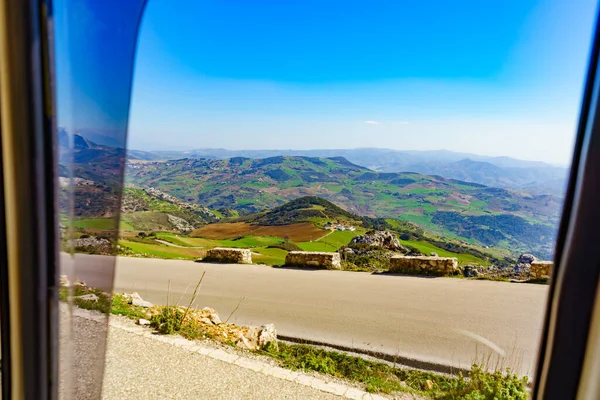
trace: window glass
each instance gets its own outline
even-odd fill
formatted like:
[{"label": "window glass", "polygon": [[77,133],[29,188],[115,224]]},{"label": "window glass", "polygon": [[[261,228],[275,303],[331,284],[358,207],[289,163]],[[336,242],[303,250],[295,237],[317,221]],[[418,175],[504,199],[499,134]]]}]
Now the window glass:
[{"label": "window glass", "polygon": [[[475,393],[477,379],[461,380],[460,371],[507,388],[499,398],[520,398],[534,373],[574,137],[596,6],[595,0],[570,3],[552,0],[501,2],[319,2],[148,2],[140,29],[130,106],[129,101],[132,43],[122,49],[110,46],[135,35],[129,24],[121,31],[99,21],[122,18],[79,5],[76,21],[99,14],[98,31],[67,31],[67,62],[59,73],[59,104],[65,111],[59,125],[69,141],[65,221],[72,240],[65,250],[78,253],[69,275],[114,295],[111,313],[123,314],[154,333],[182,335],[200,349],[221,345],[224,352],[310,373],[375,393],[413,392],[438,398],[456,398]],[[201,395],[206,388],[192,386],[191,378],[176,389],[161,388],[165,397]],[[156,370],[185,372],[185,367],[166,359]],[[146,379],[156,373],[140,367],[135,379]],[[225,378],[215,378],[216,390],[227,387]],[[266,339],[275,327],[280,344]],[[231,395],[251,398],[247,387]],[[113,286],[113,257],[119,253]],[[137,389],[148,397],[154,392],[149,387]],[[104,45],[99,52],[87,40]]]}]

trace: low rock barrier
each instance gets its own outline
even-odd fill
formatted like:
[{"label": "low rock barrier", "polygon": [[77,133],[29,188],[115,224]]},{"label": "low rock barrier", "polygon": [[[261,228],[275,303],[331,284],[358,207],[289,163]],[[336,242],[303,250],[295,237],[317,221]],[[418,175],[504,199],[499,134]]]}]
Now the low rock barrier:
[{"label": "low rock barrier", "polygon": [[431,275],[451,275],[458,272],[458,262],[457,258],[440,257],[430,256],[393,256],[390,260],[390,265],[389,272]]},{"label": "low rock barrier", "polygon": [[206,257],[202,260],[207,261],[211,261],[231,263],[248,264],[252,264],[251,250],[247,249],[228,248],[215,248],[208,250]]},{"label": "low rock barrier", "polygon": [[316,252],[292,251],[287,254],[285,261],[285,266],[309,267],[318,268],[337,269],[337,270],[341,269],[341,261],[340,254],[336,252]]},{"label": "low rock barrier", "polygon": [[553,261],[536,261],[531,262],[530,273],[530,279],[550,279],[552,274],[553,266]]}]

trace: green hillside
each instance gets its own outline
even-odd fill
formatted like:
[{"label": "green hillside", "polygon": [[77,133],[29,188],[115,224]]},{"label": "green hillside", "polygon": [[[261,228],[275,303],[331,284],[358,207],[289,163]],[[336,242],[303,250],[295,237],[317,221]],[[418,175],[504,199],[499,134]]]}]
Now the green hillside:
[{"label": "green hillside", "polygon": [[338,222],[345,221],[361,221],[361,217],[346,211],[340,207],[324,199],[314,196],[305,196],[291,201],[281,206],[279,206],[265,213],[262,213],[252,218],[247,219],[246,221],[254,224],[274,226],[275,225],[285,225],[298,222],[334,221]]},{"label": "green hillside", "polygon": [[[186,232],[212,222],[219,221],[217,215],[205,207],[195,204],[191,204],[153,188],[142,188],[129,185],[123,188],[120,217],[121,221],[120,231],[155,231],[160,230]],[[110,230],[114,228],[112,207],[116,202],[117,193],[114,185],[101,184],[86,180],[85,184],[75,184],[75,198],[75,227],[84,230]],[[62,207],[67,207],[66,192],[62,191],[60,195]]]},{"label": "green hillside", "polygon": [[[214,209],[231,209],[246,215],[260,212],[266,208],[276,212],[255,217],[257,221],[273,224],[288,222],[279,218],[276,209],[288,201],[307,196],[316,196],[329,200],[351,213],[363,216],[412,222],[430,232],[466,243],[507,248],[513,253],[529,251],[542,258],[549,258],[552,254],[561,204],[561,200],[550,195],[536,195],[414,173],[380,173],[352,164],[343,158],[275,157],[264,159],[252,159],[238,157],[225,160],[187,159],[164,162],[138,162],[127,167],[127,180],[141,186],[155,187],[180,199]],[[326,216],[328,210],[320,209],[318,204],[310,204],[298,214],[297,218],[320,218],[321,212]]]}]

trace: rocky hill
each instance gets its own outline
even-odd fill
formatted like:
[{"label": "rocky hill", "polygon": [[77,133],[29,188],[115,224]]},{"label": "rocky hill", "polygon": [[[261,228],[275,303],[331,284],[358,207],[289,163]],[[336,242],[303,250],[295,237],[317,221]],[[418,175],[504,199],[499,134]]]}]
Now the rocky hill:
[{"label": "rocky hill", "polygon": [[540,195],[490,187],[473,183],[414,173],[386,173],[373,171],[351,163],[344,158],[288,157],[279,156],[263,159],[252,159],[237,157],[225,160],[203,159],[185,159],[162,162],[129,162],[127,168],[128,181],[138,185],[155,187],[185,201],[204,205],[212,209],[231,208],[243,214],[250,214],[277,207],[290,200],[305,196],[317,196],[331,201],[349,212],[363,216],[397,219],[414,223],[431,232],[481,245],[503,247],[515,252],[529,251],[544,257],[551,257],[562,200],[551,195]]}]

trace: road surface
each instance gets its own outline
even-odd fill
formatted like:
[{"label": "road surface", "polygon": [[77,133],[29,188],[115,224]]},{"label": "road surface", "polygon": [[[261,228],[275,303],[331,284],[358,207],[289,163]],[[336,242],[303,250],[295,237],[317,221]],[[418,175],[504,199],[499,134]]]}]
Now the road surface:
[{"label": "road surface", "polygon": [[[483,361],[490,356],[494,366],[500,354],[500,367],[508,366],[519,373],[533,375],[548,289],[542,285],[470,280],[451,278],[431,278],[335,271],[286,269],[255,265],[215,264],[156,259],[143,259],[122,257],[116,263],[115,292],[139,292],[142,297],[157,304],[165,304],[170,280],[171,296],[169,303],[187,304],[194,287],[205,270],[205,276],[196,305],[200,307],[209,306],[216,309],[224,321],[242,299],[230,322],[258,325],[274,322],[279,334],[394,355],[428,362],[467,367],[475,361]],[[102,286],[110,277],[107,270],[109,257],[77,255],[77,275],[91,286]]]}]

